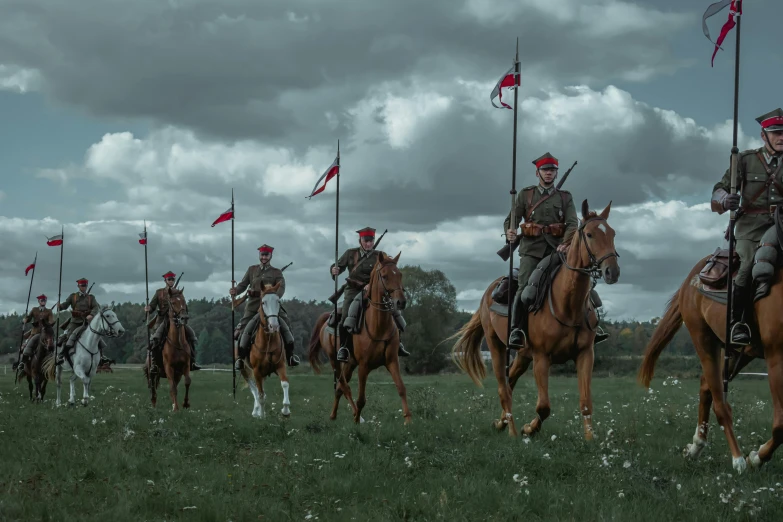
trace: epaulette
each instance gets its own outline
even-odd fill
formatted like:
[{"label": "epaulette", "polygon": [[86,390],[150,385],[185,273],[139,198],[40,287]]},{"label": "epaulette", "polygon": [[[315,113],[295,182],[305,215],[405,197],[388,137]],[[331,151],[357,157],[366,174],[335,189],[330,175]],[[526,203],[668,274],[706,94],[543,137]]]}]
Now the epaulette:
[{"label": "epaulette", "polygon": [[533,190],[538,186],[536,185],[532,185],[527,187],[526,187],[522,189],[523,193],[525,191],[531,190]]},{"label": "epaulette", "polygon": [[557,189],[558,191],[566,194],[571,195],[570,191],[562,189]]}]

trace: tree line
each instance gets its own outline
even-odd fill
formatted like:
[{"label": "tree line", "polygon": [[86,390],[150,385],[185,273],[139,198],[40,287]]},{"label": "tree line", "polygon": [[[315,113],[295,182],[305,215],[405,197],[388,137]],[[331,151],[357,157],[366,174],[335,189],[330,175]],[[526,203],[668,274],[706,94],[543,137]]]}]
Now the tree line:
[{"label": "tree line", "polygon": [[[473,314],[458,310],[455,288],[441,270],[425,270],[418,266],[405,266],[401,269],[408,299],[407,306],[403,312],[407,325],[401,339],[412,356],[401,360],[403,370],[410,374],[430,374],[455,369],[448,356],[453,343],[441,341],[455,333]],[[199,337],[197,361],[201,364],[230,364],[232,360],[231,302],[228,298],[210,299],[188,299],[189,323]],[[142,303],[127,302],[114,305],[114,311],[126,329],[126,334],[120,339],[108,339],[106,355],[119,363],[142,363],[146,355],[145,316]],[[599,359],[641,355],[658,322],[656,318],[645,322],[602,320],[601,325],[610,335],[608,341],[596,347],[596,370],[603,365]],[[281,300],[289,316],[291,329],[295,339],[296,352],[304,361],[313,327],[320,314],[333,310],[333,305],[327,301],[305,301],[295,298]],[[22,315],[14,313],[0,316],[0,361],[5,362],[16,359],[19,347]],[[675,337],[666,350],[669,355],[695,355],[694,348],[684,327]],[[244,303],[236,311],[237,322],[244,312]]]}]

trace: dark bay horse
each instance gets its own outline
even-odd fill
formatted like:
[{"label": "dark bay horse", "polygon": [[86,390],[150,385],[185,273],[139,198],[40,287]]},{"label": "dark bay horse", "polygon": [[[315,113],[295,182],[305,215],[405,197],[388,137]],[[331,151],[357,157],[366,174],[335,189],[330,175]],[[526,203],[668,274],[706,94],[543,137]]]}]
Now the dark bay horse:
[{"label": "dark bay horse", "polygon": [[[318,318],[311,337],[309,348],[309,361],[315,373],[320,373],[319,355],[325,350],[337,379],[334,403],[330,417],[333,421],[336,417],[340,398],[345,395],[354,412],[354,420],[357,424],[362,421],[361,412],[366,402],[366,385],[369,372],[384,365],[390,373],[402,402],[404,423],[411,424],[411,413],[407,403],[407,393],[401,375],[398,358],[398,351],[400,336],[391,314],[395,309],[403,310],[407,304],[402,281],[402,273],[397,266],[400,252],[394,259],[381,252],[371,274],[367,291],[369,306],[365,311],[360,333],[353,335],[353,353],[347,363],[338,363],[336,359],[336,350],[334,340],[334,330],[326,325],[330,313],[324,313]],[[358,400],[354,403],[349,382],[353,372],[358,367],[359,391]]]},{"label": "dark bay horse", "polygon": [[697,458],[706,444],[711,406],[726,437],[732,457],[732,467],[740,473],[746,469],[748,463],[756,468],[769,461],[777,447],[783,443],[783,323],[780,318],[783,307],[783,274],[778,270],[769,295],[754,303],[755,315],[759,326],[754,338],[756,346],[749,346],[742,349],[746,355],[735,373],[760,354],[754,348],[761,348],[768,367],[768,377],[773,407],[772,437],[756,451],[751,451],[746,460],[743,455],[734,431],[731,407],[724,397],[722,377],[723,363],[722,351],[724,344],[726,328],[726,307],[702,294],[699,290],[700,284],[699,273],[706,263],[708,256],[696,264],[680,287],[670,300],[665,312],[647,346],[638,377],[641,384],[648,388],[653,377],[656,361],[684,322],[689,332],[702,366],[697,426],[691,444],[687,445],[683,452],[686,457]]},{"label": "dark bay horse", "polygon": [[[191,383],[190,370],[190,346],[187,339],[185,328],[188,318],[186,303],[183,293],[183,289],[168,288],[169,295],[168,328],[162,351],[162,371],[169,381],[170,393],[173,411],[179,411],[177,392],[179,382],[184,376],[185,386],[185,395],[183,403],[184,408],[190,408],[189,395],[189,388]],[[151,394],[151,403],[155,407],[157,399],[157,389],[160,379],[160,373],[149,374],[149,360],[144,367],[144,371]]]},{"label": "dark bay horse", "polygon": [[272,286],[267,284],[261,295],[261,304],[259,309],[260,323],[248,356],[242,369],[241,373],[247,383],[254,398],[254,406],[252,416],[260,418],[265,418],[265,406],[266,396],[263,386],[263,379],[276,372],[280,378],[283,391],[283,398],[281,414],[286,417],[290,416],[289,382],[287,376],[287,370],[278,316],[280,309],[280,299],[277,293],[280,286],[279,282]]},{"label": "dark bay horse", "polygon": [[29,392],[30,400],[34,402],[42,402],[45,394],[48,380],[46,372],[43,367],[43,363],[53,344],[53,328],[44,328],[40,333],[28,339],[27,343],[34,343],[33,354],[29,364],[25,365],[25,369],[19,373],[26,377]]},{"label": "dark bay horse", "polygon": [[593,278],[602,276],[607,284],[616,284],[620,272],[614,242],[615,232],[607,222],[612,202],[599,214],[590,210],[585,199],[581,207],[583,220],[574,236],[564,262],[555,276],[541,309],[530,315],[527,343],[518,353],[509,371],[508,384],[505,375],[506,360],[507,318],[491,310],[493,302],[491,295],[500,278],[494,281],[485,291],[479,308],[468,322],[451,339],[458,338],[452,350],[456,363],[480,387],[487,371],[481,355],[481,339],[485,338],[491,353],[493,370],[498,384],[498,392],[502,409],[501,418],[492,424],[499,431],[508,426],[510,436],[518,436],[512,412],[512,392],[517,381],[533,362],[538,394],[535,419],[522,427],[525,434],[532,435],[540,431],[543,422],[550,414],[548,383],[550,366],[574,360],[576,364],[585,437],[589,440],[593,438],[591,384],[594,355],[595,328],[598,321],[589,298]]}]

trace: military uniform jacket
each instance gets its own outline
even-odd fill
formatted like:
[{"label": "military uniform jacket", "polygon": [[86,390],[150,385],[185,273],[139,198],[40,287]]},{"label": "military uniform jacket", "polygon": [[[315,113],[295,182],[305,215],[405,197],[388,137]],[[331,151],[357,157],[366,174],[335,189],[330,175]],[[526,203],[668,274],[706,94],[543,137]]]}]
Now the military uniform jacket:
[{"label": "military uniform jacket", "polygon": [[[775,205],[783,204],[783,157],[770,156],[764,147],[741,152],[738,159],[738,175],[737,184],[741,198],[740,208],[744,209],[741,215],[735,223],[735,238],[740,239],[759,241],[767,229],[774,224],[773,215]],[[722,205],[721,197],[730,191],[730,167],[718,183],[713,188],[713,197],[711,203],[712,210],[721,214],[726,211]],[[768,171],[772,172],[771,176]]]},{"label": "military uniform jacket", "polygon": [[170,304],[168,287],[164,287],[157,290],[149,303],[150,313],[154,312],[157,308],[157,316],[168,316]]},{"label": "military uniform jacket", "polygon": [[263,288],[267,285],[273,286],[280,281],[280,286],[276,294],[282,299],[285,291],[285,279],[281,270],[268,264],[264,266],[259,264],[249,266],[244,276],[236,288],[237,296],[248,289],[248,299],[246,305],[246,309],[255,312],[259,310],[261,302],[260,296]]},{"label": "military uniform jacket", "polygon": [[99,305],[94,297],[90,294],[82,294],[78,292],[74,292],[68,296],[61,309],[66,309],[71,308],[72,316],[69,322],[74,325],[80,325],[84,324],[88,315],[96,316],[100,312]]},{"label": "military uniform jacket", "polygon": [[[364,252],[362,248],[357,247],[346,250],[338,260],[337,265],[340,274],[347,269],[349,273],[348,278],[348,282],[349,286],[356,289],[360,289],[370,282],[370,278],[372,270],[378,259],[381,252],[373,249],[369,252]],[[361,263],[357,270],[353,269]],[[333,263],[330,268],[335,266]],[[335,279],[336,275],[331,277]],[[368,255],[371,258],[367,259]]]},{"label": "military uniform jacket", "polygon": [[50,327],[54,325],[53,315],[52,311],[45,307],[36,307],[31,309],[25,317],[28,323],[32,323],[33,327],[29,333],[30,337],[40,333],[44,325]]},{"label": "military uniform jacket", "polygon": [[[538,258],[542,258],[562,243],[569,243],[578,226],[578,220],[572,196],[568,191],[558,190],[551,186],[548,190],[538,185],[526,187],[516,196],[515,213],[516,222],[513,228],[517,227],[522,219],[526,220],[522,230],[519,247],[519,256],[526,255]],[[504,232],[510,228],[511,212],[504,221]],[[547,197],[551,193],[549,197],[541,203],[538,202]]]}]

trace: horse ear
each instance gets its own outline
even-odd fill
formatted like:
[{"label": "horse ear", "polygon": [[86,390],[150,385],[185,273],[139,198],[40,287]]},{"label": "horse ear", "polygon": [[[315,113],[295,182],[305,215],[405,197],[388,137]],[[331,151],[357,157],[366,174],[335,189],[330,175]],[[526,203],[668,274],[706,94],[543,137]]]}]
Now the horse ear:
[{"label": "horse ear", "polygon": [[588,201],[587,199],[583,200],[581,211],[582,209],[582,215],[585,220],[588,218],[589,214],[589,208]]},{"label": "horse ear", "polygon": [[386,260],[387,257],[385,253],[380,251],[378,259],[379,263],[383,264]]},{"label": "horse ear", "polygon": [[272,289],[275,293],[279,290],[281,283],[279,280],[273,287],[272,285]]},{"label": "horse ear", "polygon": [[608,217],[610,212],[610,208],[612,203],[611,199],[610,201],[606,208],[600,213],[600,217],[601,217],[606,220]]},{"label": "horse ear", "polygon": [[397,263],[400,257],[401,253],[401,250],[393,260],[395,264]]}]

